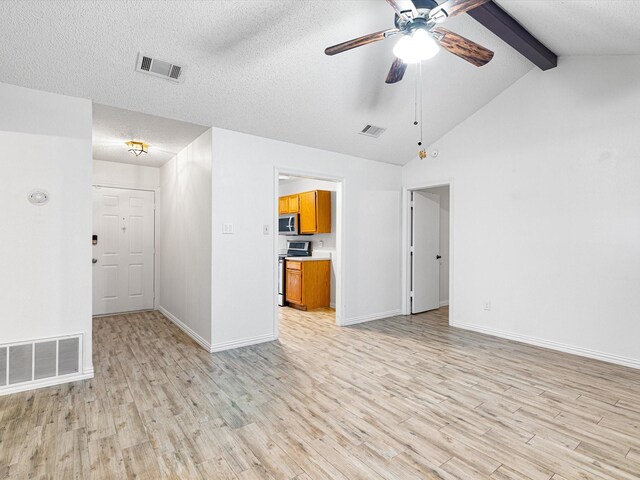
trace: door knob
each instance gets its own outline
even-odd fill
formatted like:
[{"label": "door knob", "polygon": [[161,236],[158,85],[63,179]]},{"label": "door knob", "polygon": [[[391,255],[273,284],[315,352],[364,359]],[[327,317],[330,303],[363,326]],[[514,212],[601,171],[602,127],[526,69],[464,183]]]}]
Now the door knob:
[{"label": "door knob", "polygon": [[92,258],[92,264],[96,264],[98,261],[96,258]]},{"label": "door knob", "polygon": [[436,255],[436,259],[441,259],[442,258],[441,255]]}]

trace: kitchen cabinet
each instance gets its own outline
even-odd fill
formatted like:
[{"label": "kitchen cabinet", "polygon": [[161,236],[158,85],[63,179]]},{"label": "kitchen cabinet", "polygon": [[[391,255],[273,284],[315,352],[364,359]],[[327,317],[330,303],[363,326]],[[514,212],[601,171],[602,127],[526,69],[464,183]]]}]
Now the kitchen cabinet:
[{"label": "kitchen cabinet", "polygon": [[288,202],[289,212],[287,213],[299,213],[299,195],[290,195],[288,198]]},{"label": "kitchen cabinet", "polygon": [[330,306],[330,259],[313,260],[308,259],[303,261],[286,260],[286,300],[289,304],[292,307],[304,310],[310,310]]},{"label": "kitchen cabinet", "polygon": [[308,234],[331,233],[331,191],[316,190],[299,194],[300,234]]},{"label": "kitchen cabinet", "polygon": [[285,214],[295,213],[299,213],[299,195],[298,194],[292,195],[287,196],[279,197],[278,209],[280,215]]},{"label": "kitchen cabinet", "polygon": [[288,212],[289,205],[288,201],[288,197],[279,197],[279,203],[278,205],[279,215],[287,214]]}]

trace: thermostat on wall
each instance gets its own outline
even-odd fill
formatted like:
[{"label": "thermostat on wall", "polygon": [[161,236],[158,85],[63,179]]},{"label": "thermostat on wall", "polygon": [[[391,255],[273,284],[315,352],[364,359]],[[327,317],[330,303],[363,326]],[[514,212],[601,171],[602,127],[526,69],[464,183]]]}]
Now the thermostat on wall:
[{"label": "thermostat on wall", "polygon": [[28,199],[30,203],[37,206],[41,206],[47,204],[50,198],[50,194],[46,191],[41,189],[31,191],[28,195]]}]

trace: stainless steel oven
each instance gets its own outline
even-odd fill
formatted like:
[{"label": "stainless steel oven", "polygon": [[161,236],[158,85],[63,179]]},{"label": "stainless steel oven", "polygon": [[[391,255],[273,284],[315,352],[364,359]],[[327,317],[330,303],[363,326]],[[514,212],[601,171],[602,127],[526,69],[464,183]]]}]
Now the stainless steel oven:
[{"label": "stainless steel oven", "polygon": [[299,235],[299,218],[298,214],[289,214],[280,216],[278,224],[279,228],[279,235]]}]

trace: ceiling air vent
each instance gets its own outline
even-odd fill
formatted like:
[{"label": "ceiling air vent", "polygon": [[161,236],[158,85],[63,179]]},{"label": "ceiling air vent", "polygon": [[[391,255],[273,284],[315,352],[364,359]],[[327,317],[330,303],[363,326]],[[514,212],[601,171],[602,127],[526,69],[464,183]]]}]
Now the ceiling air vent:
[{"label": "ceiling air vent", "polygon": [[181,83],[184,77],[185,66],[181,66],[165,61],[154,58],[144,53],[140,52],[138,56],[136,67],[137,71],[145,73],[169,80],[176,83]]},{"label": "ceiling air vent", "polygon": [[359,133],[359,134],[371,137],[378,138],[386,129],[386,128],[370,125],[366,125]]}]

